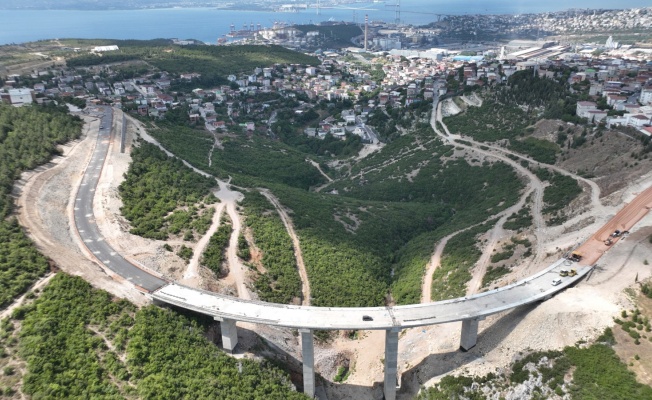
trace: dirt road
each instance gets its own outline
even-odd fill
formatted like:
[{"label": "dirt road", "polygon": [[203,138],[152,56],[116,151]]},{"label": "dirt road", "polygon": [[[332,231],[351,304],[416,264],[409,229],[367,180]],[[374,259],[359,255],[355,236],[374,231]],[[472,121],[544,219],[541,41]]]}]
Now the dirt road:
[{"label": "dirt road", "polygon": [[[612,235],[617,229],[621,232],[629,231],[634,225],[647,215],[652,207],[652,186],[642,192],[623,208],[606,224],[586,242],[580,246],[577,250],[582,256],[581,265],[594,265],[600,257],[620,240],[623,236],[612,237]],[[613,244],[607,245],[603,242],[610,237]]]},{"label": "dirt road", "polygon": [[308,277],[303,258],[299,239],[295,231],[291,220],[286,211],[275,196],[268,189],[259,189],[260,193],[264,195],[275,207],[292,241],[299,273],[302,283],[302,305],[306,306],[310,305],[311,297],[310,286]]},{"label": "dirt road", "polygon": [[215,213],[213,217],[211,225],[207,231],[194,246],[193,252],[193,256],[188,264],[182,279],[181,283],[195,287],[199,287],[199,270],[201,257],[212,236],[217,230],[219,228],[220,222],[225,205],[223,203],[219,203],[215,208]]}]

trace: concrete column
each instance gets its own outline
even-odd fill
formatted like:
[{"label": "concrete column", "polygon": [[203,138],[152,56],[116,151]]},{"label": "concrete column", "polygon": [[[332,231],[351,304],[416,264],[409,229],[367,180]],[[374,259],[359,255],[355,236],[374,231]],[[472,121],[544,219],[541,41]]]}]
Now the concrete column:
[{"label": "concrete column", "polygon": [[385,400],[396,400],[397,380],[398,335],[401,329],[396,327],[391,329],[386,330],[385,347],[385,365],[384,369],[385,373],[384,380],[384,392]]},{"label": "concrete column", "polygon": [[303,376],[304,394],[313,399],[315,395],[315,383],[314,360],[313,330],[309,329],[299,329],[301,336],[302,354]]},{"label": "concrete column", "polygon": [[464,351],[468,351],[476,345],[477,341],[479,319],[468,319],[462,321],[462,326],[460,344],[460,349]]},{"label": "concrete column", "polygon": [[219,317],[215,317],[215,320],[220,321],[220,325],[222,338],[223,349],[232,354],[238,342],[237,329],[235,320]]}]

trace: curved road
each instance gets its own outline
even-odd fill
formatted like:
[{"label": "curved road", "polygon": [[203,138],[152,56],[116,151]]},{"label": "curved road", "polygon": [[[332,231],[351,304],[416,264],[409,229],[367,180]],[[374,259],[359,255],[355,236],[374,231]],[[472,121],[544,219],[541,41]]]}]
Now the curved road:
[{"label": "curved road", "polygon": [[74,208],[74,220],[76,229],[84,245],[94,258],[106,267],[137,286],[151,292],[168,283],[151,273],[137,267],[126,260],[113,249],[103,238],[95,221],[93,210],[93,204],[95,192],[110,145],[113,121],[113,111],[111,107],[97,107],[104,112],[100,116],[101,122],[96,144],[90,161],[84,172],[84,176],[75,197]]}]

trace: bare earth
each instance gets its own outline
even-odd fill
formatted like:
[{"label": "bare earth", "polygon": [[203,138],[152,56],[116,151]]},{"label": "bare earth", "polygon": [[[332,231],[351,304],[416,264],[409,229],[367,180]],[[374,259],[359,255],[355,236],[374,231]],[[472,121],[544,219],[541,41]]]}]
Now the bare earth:
[{"label": "bare earth", "polygon": [[[401,379],[400,399],[409,399],[417,393],[421,385],[431,385],[446,374],[465,372],[483,374],[504,368],[524,350],[558,349],[582,339],[590,340],[614,323],[612,319],[623,308],[632,308],[630,300],[622,291],[633,284],[636,276],[641,280],[651,277],[651,269],[642,262],[652,259],[652,247],[646,239],[652,231],[652,216],[648,213],[630,229],[630,235],[619,240],[598,262],[598,266],[586,280],[545,302],[493,316],[481,322],[478,345],[467,353],[458,352],[460,323],[403,330],[399,343],[399,372]],[[95,286],[140,304],[147,304],[147,298],[130,284],[110,275],[82,251],[70,228],[70,201],[81,178],[81,172],[94,146],[98,122],[88,115],[83,139],[64,147],[64,154],[49,165],[23,175],[17,190],[18,217],[42,252],[68,273],[80,275]],[[162,249],[164,242],[139,238],[128,233],[128,223],[118,212],[121,205],[117,190],[130,161],[129,150],[136,133],[146,136],[143,127],[131,122],[128,127],[129,134],[127,152],[121,155],[117,146],[113,146],[98,188],[95,209],[100,230],[115,248],[130,259],[171,279],[183,279],[203,289],[221,286],[194,261],[189,268],[175,255]],[[536,239],[538,256],[534,262],[523,262],[499,283],[505,284],[542,269],[564,252],[590,238],[629,201],[652,185],[652,172],[624,187],[617,188],[601,199],[599,189],[586,183],[585,205],[579,207],[577,215],[558,227],[541,227],[530,233]],[[352,372],[345,384],[328,383],[318,389],[319,398],[338,399],[382,398],[380,387],[383,377],[384,331],[362,331],[355,340],[339,335],[332,343],[317,346],[315,357],[317,372],[331,381],[338,366],[350,362]],[[240,346],[245,350],[257,348],[256,355],[273,356],[296,366],[300,350],[297,339],[289,330],[240,323]],[[234,232],[228,254],[230,276],[223,282],[241,297],[250,298],[247,268],[235,256],[238,235]],[[222,182],[216,195],[221,199],[211,231],[225,210],[233,221],[235,231],[239,232],[241,224],[236,205],[240,195]],[[498,228],[491,242],[495,244],[514,234]],[[541,190],[532,179],[528,190]],[[202,248],[206,239],[202,237],[196,245],[197,250]],[[475,270],[474,279],[481,279],[480,271]],[[115,120],[120,122],[122,114],[116,111]],[[488,157],[497,157],[492,150]]]}]

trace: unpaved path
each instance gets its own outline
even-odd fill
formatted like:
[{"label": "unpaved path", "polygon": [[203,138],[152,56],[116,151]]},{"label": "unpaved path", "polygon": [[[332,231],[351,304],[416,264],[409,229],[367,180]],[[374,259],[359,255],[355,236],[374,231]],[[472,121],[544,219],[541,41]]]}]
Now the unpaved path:
[{"label": "unpaved path", "polygon": [[264,195],[275,207],[285,226],[288,233],[292,239],[295,255],[300,277],[302,282],[302,305],[310,305],[311,294],[309,281],[303,258],[299,240],[292,223],[286,211],[275,196],[268,189],[259,189],[260,193]]},{"label": "unpaved path", "polygon": [[198,287],[200,261],[201,257],[213,234],[218,230],[225,204],[219,203],[215,208],[215,212],[210,227],[205,234],[195,245],[193,251],[193,256],[188,264],[181,283],[193,286]]},{"label": "unpaved path", "polygon": [[237,213],[235,203],[234,202],[226,204],[226,210],[232,222],[233,229],[228,248],[227,249],[227,260],[229,267],[229,273],[235,281],[238,293],[238,297],[249,300],[252,298],[249,289],[246,284],[247,278],[247,267],[245,266],[237,255],[238,244],[238,240],[242,227],[240,218]]},{"label": "unpaved path", "polygon": [[[484,150],[478,146],[484,146],[484,144],[476,142],[465,137],[464,140],[473,144],[470,146],[457,141],[463,138],[459,135],[451,135],[445,123],[442,121],[441,102],[438,102],[436,109],[434,109],[431,115],[431,125],[436,134],[445,142],[485,156],[497,159],[509,165],[528,180],[526,193],[517,204],[509,209],[511,213],[507,213],[499,220],[500,228],[494,230],[491,235],[491,240],[488,246],[484,250],[481,259],[483,263],[477,265],[481,266],[477,274],[474,274],[474,280],[481,282],[482,276],[476,277],[481,272],[486,271],[487,262],[499,237],[502,230],[502,225],[513,212],[516,212],[522,208],[529,193],[533,193],[532,213],[534,229],[533,233],[536,239],[535,258],[531,264],[536,265],[542,258],[544,253],[543,249],[544,241],[543,232],[546,225],[542,214],[543,204],[544,185],[538,177],[527,168],[518,163],[507,156],[498,152],[505,149],[497,148],[493,148],[497,151]],[[472,285],[466,286],[470,288],[477,287],[478,283],[474,281]],[[437,126],[437,121],[446,133],[440,131]]]},{"label": "unpaved path", "polygon": [[426,272],[422,284],[422,290],[421,303],[428,303],[432,302],[432,281],[435,270],[440,266],[441,260],[441,256],[446,245],[451,238],[469,228],[462,230],[457,231],[446,236],[438,242],[430,261],[426,267]]},{"label": "unpaved path", "polygon": [[[540,167],[545,168],[570,177],[587,185],[590,189],[590,204],[587,212],[574,217],[574,220],[580,220],[590,215],[603,216],[609,212],[600,200],[600,189],[597,183],[554,165],[542,164],[530,158],[501,147],[490,144],[477,142],[466,136],[451,134],[447,127],[443,122],[440,101],[431,119],[431,124],[436,133],[445,141],[455,145],[463,147],[479,153],[498,158],[512,166],[529,179],[531,185],[534,189],[534,193],[532,213],[534,225],[534,235],[536,239],[535,258],[523,269],[525,274],[532,273],[545,257],[544,244],[548,241],[555,238],[557,233],[552,230],[546,228],[542,215],[543,199],[543,184],[534,174],[507,156],[514,157]],[[435,120],[443,127],[445,133],[439,132]],[[470,142],[472,146],[459,143],[460,139]],[[478,147],[483,146],[486,150]]]},{"label": "unpaved path", "polygon": [[51,280],[56,274],[50,272],[41,278],[32,285],[27,292],[14,301],[6,308],[0,312],[0,320],[10,316],[12,314],[13,310],[23,305],[23,303],[28,294],[29,293],[41,289],[48,284]]},{"label": "unpaved path", "polygon": [[315,167],[319,171],[322,176],[326,178],[329,183],[334,181],[333,180],[333,179],[324,172],[319,164],[313,160],[308,158],[308,159],[305,160]]}]

